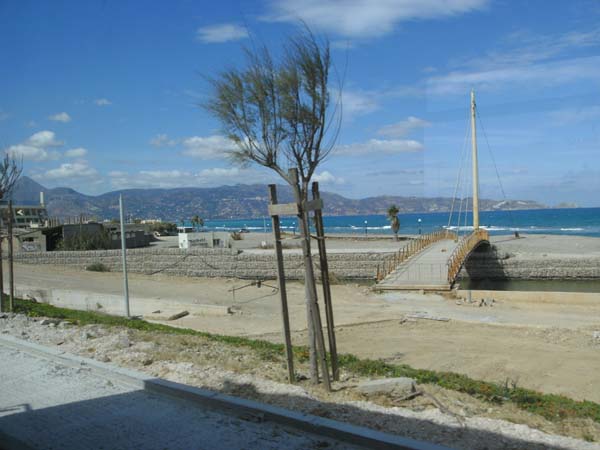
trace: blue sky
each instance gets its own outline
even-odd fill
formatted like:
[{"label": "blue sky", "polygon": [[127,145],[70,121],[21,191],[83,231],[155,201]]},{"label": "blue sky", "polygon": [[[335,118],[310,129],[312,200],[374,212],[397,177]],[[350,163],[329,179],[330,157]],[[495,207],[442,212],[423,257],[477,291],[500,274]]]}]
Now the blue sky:
[{"label": "blue sky", "polygon": [[[228,67],[243,67],[243,46],[262,41],[276,52],[287,36],[295,34],[300,18],[331,43],[336,70],[344,75],[344,118],[336,150],[317,172],[323,189],[356,198],[379,195],[453,196],[468,128],[469,90],[475,89],[483,128],[478,128],[482,197],[503,198],[487,141],[507,197],[536,200],[551,205],[567,201],[586,206],[600,206],[600,5],[597,1],[419,0],[327,0],[137,2],[133,1],[51,1],[4,0],[0,2],[0,148],[22,158],[25,173],[48,187],[69,186],[90,195],[128,187],[216,186],[225,184],[274,182],[276,176],[258,167],[239,168],[224,157],[231,144],[220,135],[219,124],[198,106],[210,91],[205,79]],[[468,184],[466,178],[458,189],[461,194]]]}]

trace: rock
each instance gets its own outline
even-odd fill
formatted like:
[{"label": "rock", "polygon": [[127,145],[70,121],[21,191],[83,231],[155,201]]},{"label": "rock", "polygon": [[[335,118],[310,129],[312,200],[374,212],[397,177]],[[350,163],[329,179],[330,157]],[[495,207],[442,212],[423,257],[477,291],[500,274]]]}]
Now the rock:
[{"label": "rock", "polygon": [[40,321],[40,325],[45,325],[49,326],[54,327],[59,324],[60,324],[61,320],[59,319],[44,319]]},{"label": "rock", "polygon": [[186,316],[190,314],[189,313],[188,311],[182,311],[180,312],[175,314],[169,317],[167,320],[172,321],[172,320],[176,320],[178,319]]},{"label": "rock", "polygon": [[143,360],[142,363],[144,366],[148,366],[152,364],[154,362],[151,358],[147,358]]},{"label": "rock", "polygon": [[81,339],[84,340],[92,339],[96,337],[92,334],[86,331],[85,331],[81,333]]},{"label": "rock", "polygon": [[132,345],[130,340],[128,336],[124,335],[119,337],[117,343],[117,347],[122,348],[128,348]]},{"label": "rock", "polygon": [[593,339],[596,340],[600,340],[600,331],[594,331],[592,335]]},{"label": "rock", "polygon": [[97,358],[98,360],[98,361],[106,363],[111,362],[111,359],[106,355],[102,355]]},{"label": "rock", "polygon": [[386,395],[390,395],[400,397],[404,397],[412,393],[416,392],[416,383],[412,378],[404,377],[398,377],[396,378],[391,378],[374,380],[370,380],[359,383],[356,389],[361,393],[367,396]]}]

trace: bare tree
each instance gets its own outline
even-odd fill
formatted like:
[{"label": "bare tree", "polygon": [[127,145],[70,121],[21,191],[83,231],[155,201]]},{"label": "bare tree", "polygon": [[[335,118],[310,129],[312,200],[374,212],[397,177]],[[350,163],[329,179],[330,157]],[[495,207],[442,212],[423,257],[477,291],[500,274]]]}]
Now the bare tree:
[{"label": "bare tree", "polygon": [[[22,164],[19,164],[16,159],[7,153],[0,163],[0,200],[4,200],[12,191],[22,172]],[[2,301],[4,290],[2,255],[2,230],[0,230],[0,311],[2,311]],[[7,220],[12,222],[13,218],[12,209],[12,205],[8,205],[11,207],[5,212],[7,213],[2,219],[2,221]],[[13,306],[11,297],[10,309],[12,310]],[[11,274],[11,286],[14,284]],[[10,251],[9,257],[12,258],[12,251]],[[12,239],[11,235],[8,239]]]},{"label": "bare tree", "polygon": [[341,119],[341,84],[337,86],[338,98],[332,105],[329,92],[331,60],[328,40],[318,40],[306,26],[303,31],[287,40],[280,58],[276,60],[265,46],[245,50],[246,66],[242,69],[228,69],[211,79],[212,92],[204,107],[218,119],[226,135],[237,144],[237,148],[229,153],[233,160],[244,165],[255,163],[275,171],[291,186],[300,207],[299,224],[303,245],[309,338],[311,353],[311,379],[318,381],[313,320],[319,321],[315,282],[311,258],[308,212],[304,206],[307,202],[310,182],[317,168],[332,151],[339,132]]},{"label": "bare tree", "polygon": [[16,159],[7,154],[6,153],[0,165],[0,200],[4,199],[12,190],[19,178],[22,172],[22,164],[18,163]]}]

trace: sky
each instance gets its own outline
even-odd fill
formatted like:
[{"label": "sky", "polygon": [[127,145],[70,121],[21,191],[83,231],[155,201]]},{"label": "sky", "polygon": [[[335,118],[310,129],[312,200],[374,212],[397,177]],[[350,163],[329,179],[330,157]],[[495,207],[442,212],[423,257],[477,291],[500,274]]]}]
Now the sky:
[{"label": "sky", "polygon": [[219,122],[200,106],[211,95],[208,79],[228,68],[244,68],[244,48],[264,44],[277,55],[288,38],[298,33],[301,22],[331,44],[333,67],[330,91],[333,99],[342,96],[343,116],[339,136],[331,156],[319,167],[315,177],[322,189],[353,198],[382,195],[459,197],[470,195],[469,122],[470,89],[476,92],[481,197],[535,200],[551,206],[570,201],[582,206],[600,206],[600,3],[594,0],[553,1],[541,0],[319,0],[191,1],[150,2],[105,0],[61,1],[0,0],[0,149],[23,160],[24,173],[47,187],[67,186],[89,195],[127,188],[209,187],[242,183],[277,183],[277,175],[259,166],[238,167],[226,157],[233,144],[223,136]]}]

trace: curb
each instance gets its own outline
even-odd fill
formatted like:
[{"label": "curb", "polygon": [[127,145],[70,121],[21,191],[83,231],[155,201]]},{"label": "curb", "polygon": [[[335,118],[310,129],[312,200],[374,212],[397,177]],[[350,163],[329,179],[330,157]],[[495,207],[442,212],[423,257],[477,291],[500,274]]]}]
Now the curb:
[{"label": "curb", "polygon": [[254,415],[258,421],[268,420],[283,425],[292,427],[302,431],[339,440],[373,449],[398,450],[451,450],[447,447],[376,431],[363,427],[348,424],[329,419],[292,411],[279,407],[227,395],[162,379],[152,377],[137,371],[118,367],[44,346],[5,335],[0,335],[0,344],[56,361],[71,367],[87,366],[102,376],[154,393],[173,397],[238,415]]}]

